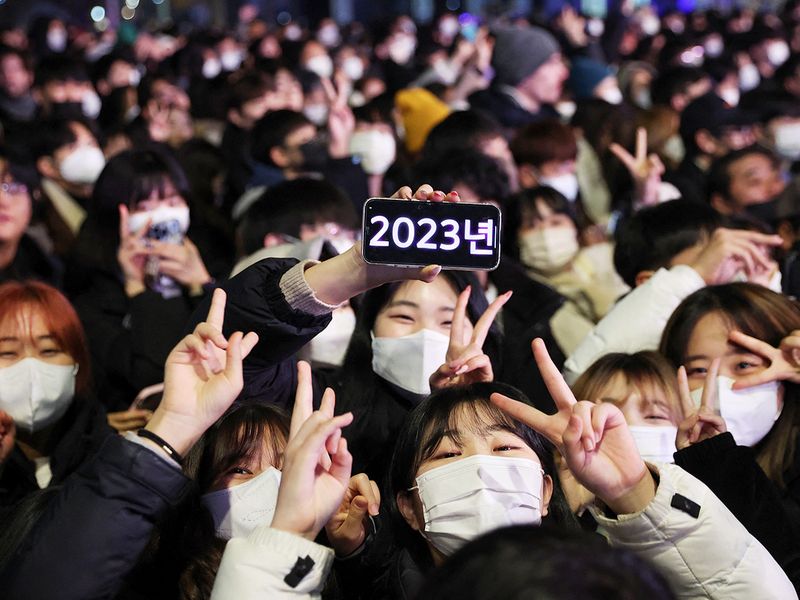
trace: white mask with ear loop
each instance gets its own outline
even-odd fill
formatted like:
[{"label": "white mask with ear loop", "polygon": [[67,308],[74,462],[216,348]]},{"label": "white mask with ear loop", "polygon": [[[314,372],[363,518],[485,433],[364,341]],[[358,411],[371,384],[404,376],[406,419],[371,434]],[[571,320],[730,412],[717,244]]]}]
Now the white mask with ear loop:
[{"label": "white mask with ear loop", "polygon": [[423,329],[413,334],[399,337],[376,337],[372,333],[372,368],[376,375],[402,389],[417,395],[426,395],[431,393],[429,377],[445,362],[450,340],[447,335],[428,329]]},{"label": "white mask with ear loop", "polygon": [[[720,414],[726,423],[727,429],[733,436],[738,445],[753,447],[757,445],[769,432],[781,414],[783,405],[779,395],[780,383],[775,381],[739,390],[732,390],[735,380],[724,376],[718,376],[717,381]],[[690,392],[695,403],[698,407],[701,402],[703,387]]]},{"label": "white mask with ear loop", "polygon": [[580,249],[577,237],[577,233],[573,228],[563,227],[550,227],[532,230],[519,236],[520,261],[532,269],[546,273],[554,273],[562,270],[574,259]]},{"label": "white mask with ear loop", "polygon": [[579,191],[579,182],[576,174],[572,173],[564,173],[559,175],[548,177],[544,176],[539,178],[540,185],[551,187],[567,198],[570,202],[574,202],[577,198]]},{"label": "white mask with ear loop", "polygon": [[271,523],[275,511],[282,472],[271,466],[244,483],[203,495],[201,501],[210,512],[214,521],[217,537],[226,540],[234,538],[246,537],[259,526]]},{"label": "white mask with ear loop", "polygon": [[63,179],[71,183],[80,184],[91,184],[95,183],[106,164],[105,157],[101,149],[95,146],[80,146],[68,154],[59,165],[59,171]]},{"label": "white mask with ear loop", "polygon": [[312,365],[333,366],[337,367],[342,365],[348,346],[351,337],[356,325],[356,317],[354,311],[348,305],[334,310],[329,325],[309,342],[309,357]]},{"label": "white mask with ear loop", "polygon": [[419,533],[445,556],[450,556],[467,543],[483,534],[505,526],[518,525],[540,525],[542,517],[543,470],[537,462],[527,458],[492,456],[478,454],[454,461],[426,472],[416,478],[414,489],[418,490],[424,513],[424,530]]},{"label": "white mask with ear loop", "polygon": [[67,411],[74,397],[76,377],[78,370],[78,364],[59,365],[48,363],[32,357],[26,357],[9,366],[0,368],[0,408],[8,413],[20,429],[33,433],[41,430],[57,422]]},{"label": "white mask with ear loop", "polygon": [[674,463],[674,457],[673,456],[676,451],[676,443],[677,427],[673,426],[629,426],[628,428],[636,444],[642,459],[648,462],[655,463]]}]

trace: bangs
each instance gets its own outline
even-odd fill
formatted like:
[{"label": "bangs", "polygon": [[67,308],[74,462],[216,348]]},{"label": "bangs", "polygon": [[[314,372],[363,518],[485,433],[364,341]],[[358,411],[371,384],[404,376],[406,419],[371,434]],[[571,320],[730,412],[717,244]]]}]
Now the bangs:
[{"label": "bangs", "polygon": [[133,208],[141,201],[151,199],[164,199],[176,195],[182,195],[168,171],[156,171],[145,174],[135,179],[129,202],[129,206]]}]

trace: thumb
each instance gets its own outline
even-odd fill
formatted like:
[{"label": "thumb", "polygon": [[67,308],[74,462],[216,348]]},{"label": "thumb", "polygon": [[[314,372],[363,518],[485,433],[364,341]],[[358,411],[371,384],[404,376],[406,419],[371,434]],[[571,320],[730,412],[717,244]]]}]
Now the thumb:
[{"label": "thumb", "polygon": [[360,495],[355,497],[351,503],[348,511],[347,520],[352,522],[354,524],[361,524],[368,511],[368,500],[363,496]]}]

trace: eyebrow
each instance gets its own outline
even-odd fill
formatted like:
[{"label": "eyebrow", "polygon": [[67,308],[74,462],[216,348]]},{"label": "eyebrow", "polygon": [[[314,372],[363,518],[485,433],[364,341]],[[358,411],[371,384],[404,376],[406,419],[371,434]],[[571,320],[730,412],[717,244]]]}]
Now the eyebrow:
[{"label": "eyebrow", "polygon": [[[420,309],[420,305],[414,302],[406,300],[396,300],[388,304],[386,308],[389,309],[397,307],[404,306],[415,309]],[[446,306],[440,306],[437,310],[441,312],[453,312],[455,307]]]},{"label": "eyebrow", "polygon": [[[733,347],[721,356],[724,357],[746,354],[755,356],[759,356],[757,354],[741,346],[735,345],[730,345]],[[702,354],[686,356],[683,362],[691,362],[695,360],[707,360],[710,358],[706,355]]]}]

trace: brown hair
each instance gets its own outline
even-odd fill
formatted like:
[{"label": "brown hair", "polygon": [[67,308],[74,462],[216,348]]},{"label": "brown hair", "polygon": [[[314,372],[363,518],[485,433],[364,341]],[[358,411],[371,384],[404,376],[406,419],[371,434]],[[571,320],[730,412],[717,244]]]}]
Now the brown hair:
[{"label": "brown hair", "polygon": [[[672,314],[663,332],[660,347],[661,353],[669,359],[676,368],[684,363],[690,338],[698,323],[705,315],[718,312],[728,323],[731,330],[737,330],[777,347],[783,338],[792,331],[800,328],[800,307],[794,300],[759,285],[747,283],[735,283],[725,285],[705,287],[686,298]],[[783,487],[783,475],[794,463],[797,437],[800,432],[800,386],[784,381],[784,405],[780,416],[769,433],[756,448],[758,462],[770,480]]]},{"label": "brown hair", "polygon": [[89,391],[91,383],[91,373],[89,353],[84,330],[76,312],[67,298],[54,287],[38,281],[10,281],[0,285],[0,325],[17,321],[22,313],[39,313],[50,333],[64,352],[72,357],[79,366],[76,378],[75,392],[78,397],[86,395]]},{"label": "brown hair", "polygon": [[510,147],[515,161],[518,165],[527,164],[537,167],[546,162],[574,160],[577,156],[577,143],[575,134],[572,128],[556,119],[547,119],[528,125],[520,130],[511,143]]},{"label": "brown hair", "polygon": [[610,353],[603,356],[589,367],[572,386],[573,393],[579,400],[598,401],[604,389],[616,375],[624,375],[627,386],[641,390],[646,390],[651,387],[664,390],[669,403],[669,409],[673,422],[678,423],[684,416],[678,392],[676,372],[667,359],[656,351],[641,351],[633,354],[617,353]]}]

